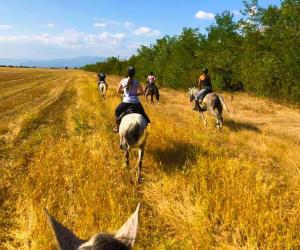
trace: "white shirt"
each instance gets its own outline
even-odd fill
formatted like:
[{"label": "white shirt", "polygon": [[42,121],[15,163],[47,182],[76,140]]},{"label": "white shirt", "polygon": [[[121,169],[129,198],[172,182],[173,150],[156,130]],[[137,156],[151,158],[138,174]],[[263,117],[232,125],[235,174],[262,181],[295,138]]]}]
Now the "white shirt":
[{"label": "white shirt", "polygon": [[132,82],[131,88],[129,90],[128,87],[127,88],[129,78],[124,78],[126,79],[122,79],[120,83],[123,88],[124,94],[123,98],[123,102],[128,103],[140,103],[140,101],[137,95],[138,93],[138,84],[139,84],[138,80],[133,79]]}]

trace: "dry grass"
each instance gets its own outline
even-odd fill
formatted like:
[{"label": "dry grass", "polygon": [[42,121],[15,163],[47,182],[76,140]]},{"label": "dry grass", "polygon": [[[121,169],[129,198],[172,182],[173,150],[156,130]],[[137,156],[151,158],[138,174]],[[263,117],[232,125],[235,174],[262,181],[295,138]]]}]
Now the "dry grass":
[{"label": "dry grass", "polygon": [[[119,101],[113,86],[119,81],[119,77],[109,77],[108,99],[104,101],[98,96],[94,75],[82,71],[0,69],[1,80],[0,86],[6,90],[0,94],[0,107],[5,104],[7,108],[0,111],[0,160],[3,165],[0,169],[0,249],[55,249],[54,241],[42,210],[44,206],[83,239],[99,231],[116,231],[141,200],[142,205],[136,249],[296,249],[300,247],[300,174],[299,169],[300,155],[299,110],[288,108],[243,94],[235,95],[232,101],[227,102],[234,113],[230,118],[227,114],[224,130],[220,132],[213,128],[213,120],[208,128],[204,128],[197,114],[190,109],[186,93],[166,89],[162,91],[161,105],[144,105],[152,121],[149,131],[143,170],[145,181],[139,186],[135,181],[136,174],[135,159],[131,161],[132,168],[126,169],[123,163],[123,155],[118,146],[118,136],[112,133],[114,109]],[[228,99],[229,95],[223,94]]]}]

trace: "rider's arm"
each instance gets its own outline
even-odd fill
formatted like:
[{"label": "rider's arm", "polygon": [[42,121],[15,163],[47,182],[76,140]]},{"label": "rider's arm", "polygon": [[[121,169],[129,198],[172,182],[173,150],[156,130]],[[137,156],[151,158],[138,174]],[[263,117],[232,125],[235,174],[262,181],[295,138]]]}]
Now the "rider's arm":
[{"label": "rider's arm", "polygon": [[121,83],[122,82],[120,82],[117,88],[117,94],[122,94],[123,92],[123,87]]},{"label": "rider's arm", "polygon": [[139,82],[138,84],[138,91],[137,96],[142,95],[144,95],[144,91],[142,86]]},{"label": "rider's arm", "polygon": [[202,88],[202,85],[203,75],[200,75],[198,83],[198,87],[201,88]]}]

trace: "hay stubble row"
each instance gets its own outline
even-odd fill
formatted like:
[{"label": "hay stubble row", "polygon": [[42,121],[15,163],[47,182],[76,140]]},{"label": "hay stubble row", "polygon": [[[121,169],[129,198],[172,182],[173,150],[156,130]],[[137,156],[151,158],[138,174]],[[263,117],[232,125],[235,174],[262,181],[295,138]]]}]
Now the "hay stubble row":
[{"label": "hay stubble row", "polygon": [[299,228],[300,216],[299,164],[300,160],[299,110],[274,104],[275,111],[267,108],[267,100],[258,99],[246,94],[236,94],[229,104],[234,114],[225,116],[225,126],[221,132],[214,129],[212,123],[208,128],[204,128],[197,114],[190,109],[186,92],[163,89],[161,104],[153,106],[143,103],[151,119],[143,169],[145,180],[141,186],[134,182],[136,171],[134,164],[127,170],[123,163],[123,155],[119,148],[117,136],[112,133],[114,110],[120,99],[115,95],[115,86],[121,78],[114,76],[108,76],[109,87],[107,100],[102,100],[97,93],[95,75],[84,71],[31,69],[1,69],[0,74],[0,165],[0,249],[52,249],[55,245],[42,208],[46,207],[62,222],[84,239],[95,232],[113,230],[121,225],[138,203],[142,202],[137,243],[136,249],[205,249],[209,248],[230,249],[273,249],[298,248],[300,244]]}]

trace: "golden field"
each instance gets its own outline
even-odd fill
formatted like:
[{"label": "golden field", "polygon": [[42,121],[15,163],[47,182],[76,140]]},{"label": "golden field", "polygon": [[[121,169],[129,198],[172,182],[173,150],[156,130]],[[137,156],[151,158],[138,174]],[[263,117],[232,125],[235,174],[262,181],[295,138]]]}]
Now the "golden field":
[{"label": "golden field", "polygon": [[121,78],[114,76],[108,76],[109,89],[107,99],[102,101],[96,89],[96,74],[80,71],[66,70],[22,69],[0,68],[0,249],[56,249],[54,240],[43,211],[44,207],[79,236],[86,239],[97,232],[115,232],[141,202],[138,236],[135,249],[300,249],[300,113],[299,109],[278,104],[243,93],[230,95],[223,93],[232,114],[225,114],[225,124],[221,132],[214,128],[214,121],[210,119],[209,126],[205,128],[197,113],[191,110],[187,93],[165,89],[161,91],[161,104],[153,106],[141,98],[151,121],[145,154],[143,171],[144,183],[136,184],[136,155],[131,155],[131,167],[127,169],[124,165],[123,153],[119,148],[119,137],[111,131],[114,124],[114,110],[120,99],[115,93],[115,86]]}]

